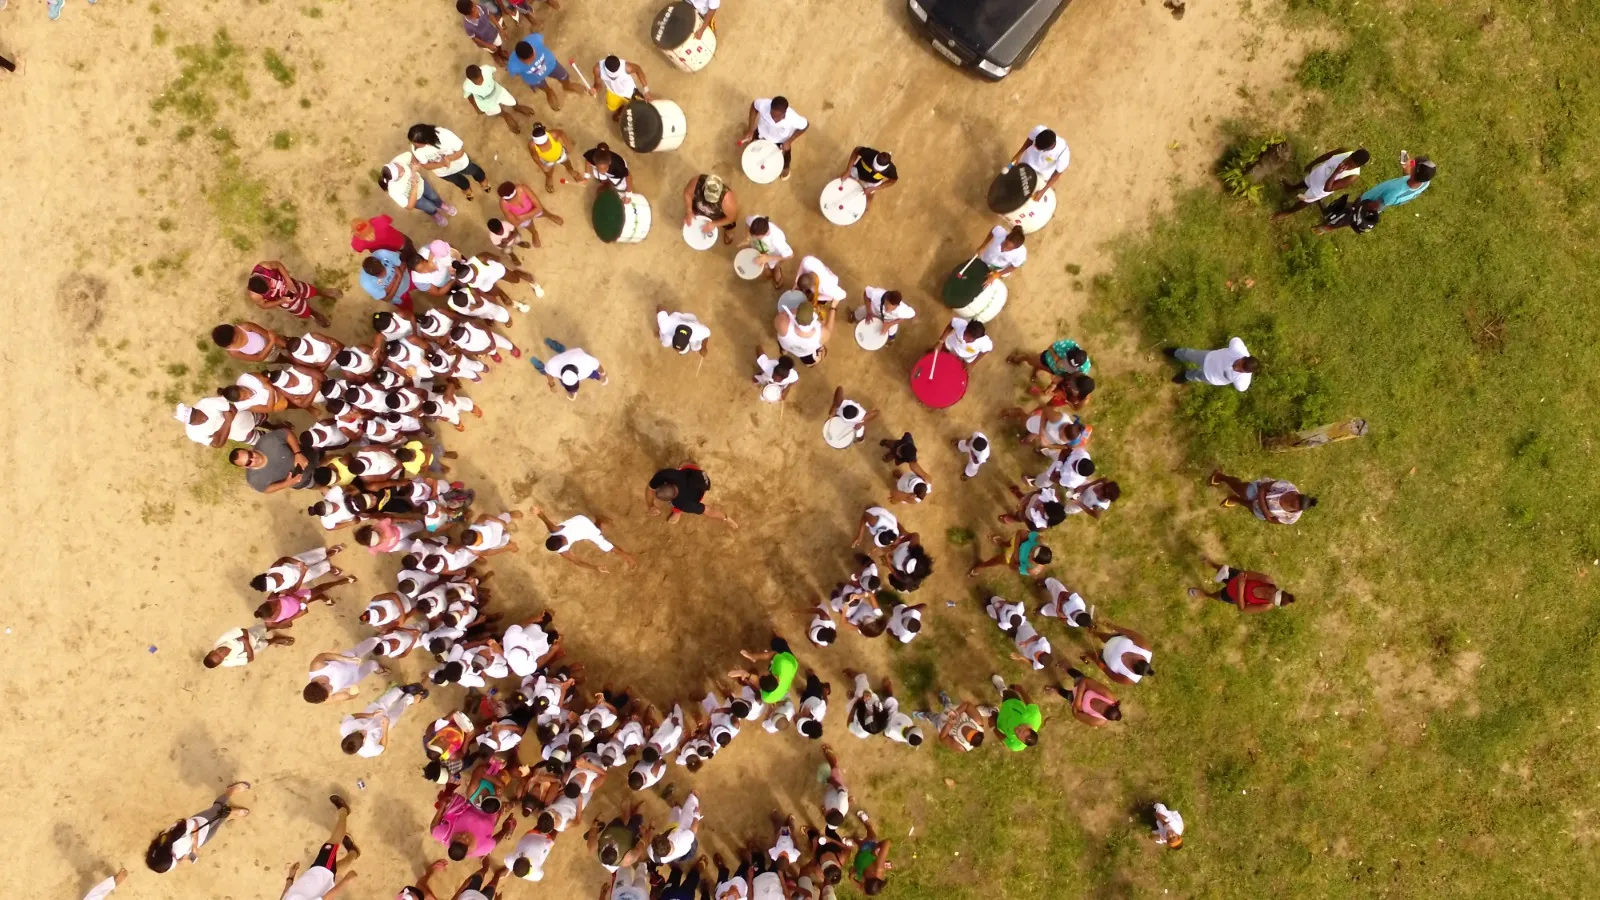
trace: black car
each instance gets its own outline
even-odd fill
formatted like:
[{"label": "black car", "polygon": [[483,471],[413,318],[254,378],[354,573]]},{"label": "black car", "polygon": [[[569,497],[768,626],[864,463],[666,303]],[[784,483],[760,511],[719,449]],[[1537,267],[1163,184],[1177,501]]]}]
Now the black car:
[{"label": "black car", "polygon": [[907,0],[909,12],[931,39],[933,49],[957,66],[974,68],[990,80],[998,80],[1029,59],[1070,0]]}]

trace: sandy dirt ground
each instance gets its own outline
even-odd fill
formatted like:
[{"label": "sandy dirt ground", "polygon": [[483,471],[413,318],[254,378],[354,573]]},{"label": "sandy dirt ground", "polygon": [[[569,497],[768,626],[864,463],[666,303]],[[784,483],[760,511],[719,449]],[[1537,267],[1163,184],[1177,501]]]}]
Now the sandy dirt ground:
[{"label": "sandy dirt ground", "polygon": [[[1200,3],[1176,23],[1158,5],[1078,0],[1029,68],[996,85],[957,74],[913,35],[900,2],[725,3],[718,58],[692,77],[669,67],[645,35],[653,0],[570,1],[545,29],[552,48],[586,67],[611,50],[644,65],[656,90],[687,110],[689,139],[677,153],[628,156],[658,222],[642,245],[603,246],[587,225],[588,193],[567,185],[547,202],[568,221],[528,256],[548,292],[509,332],[531,350],[546,336],[585,347],[603,359],[612,381],[566,403],[523,362],[507,362],[469,392],[488,414],[448,440],[484,511],[541,504],[554,515],[605,514],[642,569],[601,578],[544,554],[530,517],[520,555],[494,559],[497,598],[511,614],[555,608],[573,658],[665,707],[781,627],[801,637],[795,610],[847,574],[850,535],[862,507],[887,500],[888,470],[871,450],[878,438],[913,430],[936,482],[931,501],[901,514],[935,553],[937,573],[922,591],[935,636],[979,631],[961,576],[972,549],[947,546],[946,529],[986,521],[1002,504],[1004,478],[1040,465],[1006,448],[977,483],[962,485],[950,440],[980,427],[1002,433],[993,411],[1016,400],[1020,378],[1000,357],[1068,334],[1091,346],[1102,382],[1139,365],[1118,336],[1076,328],[1105,241],[1144,223],[1177,183],[1199,178],[1215,154],[1218,124],[1281,85],[1294,51],[1235,3]],[[5,715],[0,742],[20,764],[1,790],[6,879],[42,897],[73,897],[120,864],[134,873],[118,898],[276,897],[286,862],[308,863],[332,818],[324,796],[337,789],[354,801],[353,832],[365,849],[352,898],[387,898],[437,852],[425,833],[433,789],[417,775],[423,712],[411,713],[380,760],[346,758],[337,747],[339,708],[307,706],[298,696],[311,655],[358,641],[357,609],[397,565],[353,549],[343,558],[363,581],[292,629],[299,642],[244,669],[204,670],[198,660],[219,633],[248,621],[256,598],[244,582],[278,556],[322,541],[303,494],[256,495],[171,419],[171,397],[193,400],[233,375],[205,370],[198,345],[216,322],[248,318],[294,332],[296,321],[251,309],[241,285],[253,261],[281,257],[293,270],[346,272],[352,295],[332,308],[335,335],[362,336],[372,306],[352,284],[359,260],[346,245],[350,217],[386,213],[419,240],[440,234],[423,215],[398,211],[371,181],[417,120],[457,130],[493,179],[538,180],[519,138],[469,110],[458,93],[462,66],[481,61],[446,2],[70,3],[60,22],[46,22],[42,3],[14,0],[0,18],[0,52],[26,61],[23,76],[0,76],[4,256],[18,262],[5,287],[3,442],[13,471],[3,505],[14,534],[1,562]],[[840,328],[830,358],[803,375],[786,412],[758,402],[747,378],[755,344],[771,345],[772,291],[734,277],[726,247],[695,254],[678,237],[682,184],[703,170],[729,175],[745,210],[772,215],[800,253],[821,256],[855,296],[866,283],[900,288],[920,314],[892,347],[868,355]],[[946,321],[932,290],[994,222],[982,206],[986,183],[1036,122],[1053,123],[1074,151],[1055,223],[1037,237],[994,334],[1000,351],[977,368],[966,400],[946,414],[924,412],[906,390],[906,372]],[[704,795],[711,848],[764,837],[769,808],[815,809],[817,748],[796,736],[747,735],[697,777],[671,776]],[[181,68],[174,47],[209,43],[219,26],[229,30],[249,99],[219,89],[220,109],[185,142],[183,115],[150,108]],[[153,833],[241,777],[254,781],[253,817],[225,827],[196,865],[160,878],[143,869],[142,852]],[[789,182],[754,187],[737,174],[737,147],[749,99],[781,92],[812,122]],[[829,730],[851,770],[915,777],[928,760],[844,736],[843,667],[889,672],[884,650],[847,637],[829,654],[801,653],[837,686]],[[851,229],[831,227],[816,211],[818,192],[861,142],[893,150],[903,180]],[[643,514],[641,492],[651,471],[691,455],[717,484],[711,498],[745,524],[736,535],[707,520],[668,526]],[[831,391],[839,384],[883,413],[868,446],[833,452],[819,437]],[[656,304],[696,312],[716,334],[703,369],[656,346],[651,313]],[[240,220],[218,187],[233,176],[297,205],[292,239]],[[545,895],[591,896],[603,874],[569,833],[552,856]],[[571,96],[558,114],[521,89],[519,95],[584,146],[616,136],[597,101]],[[464,212],[443,235],[467,252],[484,248],[490,201],[465,202],[441,181],[440,190]],[[975,697],[992,665],[985,640],[942,672],[967,673]],[[209,127],[227,127],[241,172],[224,172]],[[270,48],[295,72],[282,86],[261,63]],[[613,784],[596,803],[607,814],[628,798]],[[424,709],[439,711],[455,693],[440,690]]]}]

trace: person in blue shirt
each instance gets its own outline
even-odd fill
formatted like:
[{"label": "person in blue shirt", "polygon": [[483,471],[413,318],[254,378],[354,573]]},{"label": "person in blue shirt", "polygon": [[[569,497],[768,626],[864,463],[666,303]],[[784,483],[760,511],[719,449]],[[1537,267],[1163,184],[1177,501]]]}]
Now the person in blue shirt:
[{"label": "person in blue shirt", "polygon": [[410,273],[404,265],[398,252],[390,250],[376,250],[363,261],[359,281],[363,290],[375,300],[397,306],[409,307],[410,300],[409,295],[412,286]]},{"label": "person in blue shirt", "polygon": [[519,78],[530,87],[543,90],[553,111],[561,108],[561,98],[547,81],[552,78],[560,82],[567,91],[580,93],[584,90],[571,83],[569,74],[556,56],[545,44],[542,34],[532,33],[516,45],[506,68],[509,74]]},{"label": "person in blue shirt", "polygon": [[1379,205],[1377,211],[1381,212],[1391,207],[1402,205],[1409,202],[1427,190],[1437,172],[1437,165],[1425,156],[1404,161],[1406,175],[1381,182],[1361,195],[1358,201],[1363,205],[1370,201],[1376,201]]}]

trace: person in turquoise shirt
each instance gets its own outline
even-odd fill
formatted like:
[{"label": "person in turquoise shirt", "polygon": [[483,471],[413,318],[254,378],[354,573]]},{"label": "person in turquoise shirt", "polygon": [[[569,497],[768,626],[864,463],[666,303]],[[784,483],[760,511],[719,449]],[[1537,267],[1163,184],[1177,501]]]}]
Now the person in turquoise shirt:
[{"label": "person in turquoise shirt", "polygon": [[1375,200],[1379,205],[1378,212],[1410,202],[1430,187],[1437,170],[1436,164],[1424,156],[1405,161],[1406,176],[1386,180],[1374,186],[1360,196],[1359,201],[1362,205]]}]

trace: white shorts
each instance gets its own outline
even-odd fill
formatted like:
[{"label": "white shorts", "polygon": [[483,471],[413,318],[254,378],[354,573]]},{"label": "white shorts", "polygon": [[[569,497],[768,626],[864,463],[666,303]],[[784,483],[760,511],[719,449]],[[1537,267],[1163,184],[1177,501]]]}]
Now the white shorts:
[{"label": "white shorts", "polygon": [[517,106],[517,99],[502,85],[497,85],[496,91],[486,97],[473,97],[474,102],[481,112],[489,116],[497,116],[506,108],[511,108]]}]

